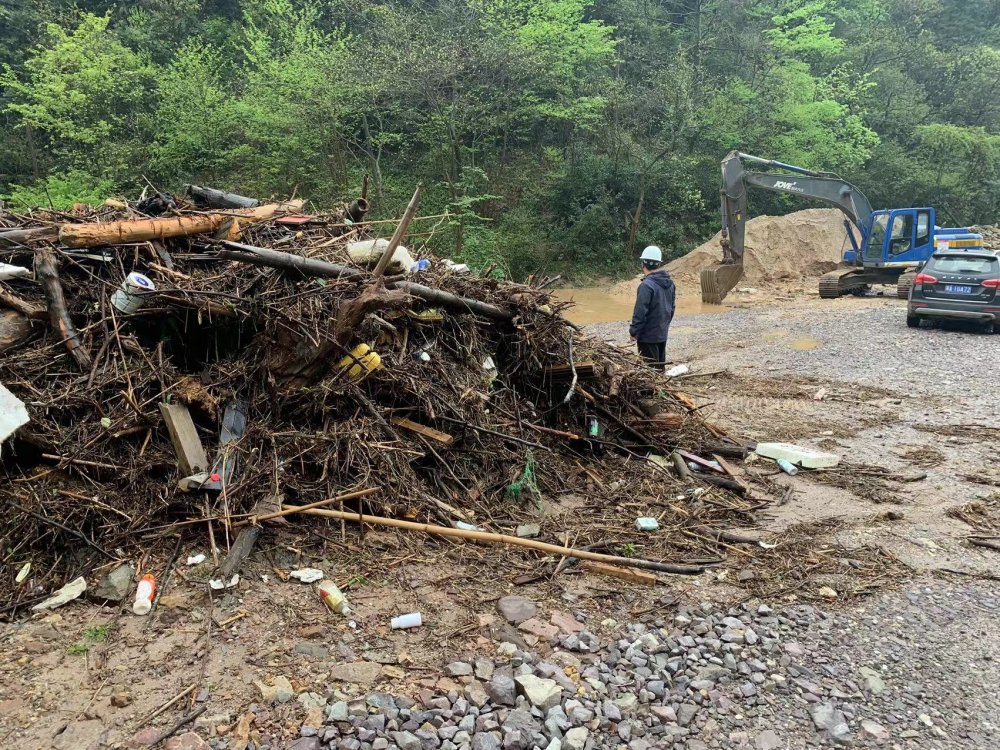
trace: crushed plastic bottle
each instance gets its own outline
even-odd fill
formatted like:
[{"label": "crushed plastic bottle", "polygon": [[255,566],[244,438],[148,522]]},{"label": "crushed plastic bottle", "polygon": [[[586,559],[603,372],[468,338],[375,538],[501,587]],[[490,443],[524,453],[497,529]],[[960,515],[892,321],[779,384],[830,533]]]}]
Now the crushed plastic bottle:
[{"label": "crushed plastic bottle", "polygon": [[324,580],[317,588],[322,601],[332,612],[346,616],[351,613],[346,597],[340,590],[336,583],[330,580]]}]

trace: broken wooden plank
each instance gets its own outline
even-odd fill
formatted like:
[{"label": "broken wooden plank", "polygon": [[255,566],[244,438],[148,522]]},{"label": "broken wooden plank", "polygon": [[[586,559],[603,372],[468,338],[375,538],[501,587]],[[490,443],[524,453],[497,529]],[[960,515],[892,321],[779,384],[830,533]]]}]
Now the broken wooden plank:
[{"label": "broken wooden plank", "polygon": [[634,568],[616,566],[603,563],[585,560],[581,562],[580,566],[583,570],[600,575],[612,577],[634,583],[639,583],[647,585],[654,586],[658,583],[657,577],[653,574],[645,571],[641,571]]},{"label": "broken wooden plank", "polygon": [[390,422],[397,426],[449,447],[453,444],[455,439],[452,435],[418,423],[403,417],[393,417]]},{"label": "broken wooden plank", "polygon": [[160,410],[166,424],[178,461],[179,468],[184,476],[189,478],[193,475],[207,470],[209,465],[207,455],[198,435],[189,411],[185,405],[177,404],[160,403]]}]

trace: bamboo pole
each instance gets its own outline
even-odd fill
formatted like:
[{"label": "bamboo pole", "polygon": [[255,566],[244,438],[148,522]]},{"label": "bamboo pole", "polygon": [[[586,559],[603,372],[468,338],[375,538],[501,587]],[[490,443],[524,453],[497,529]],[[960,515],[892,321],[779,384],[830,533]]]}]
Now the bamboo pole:
[{"label": "bamboo pole", "polygon": [[359,490],[322,500],[302,506],[284,506],[283,510],[261,515],[253,516],[249,519],[236,524],[238,526],[250,523],[256,523],[283,517],[331,504],[368,496],[379,491],[379,488],[366,488],[368,489]]},{"label": "bamboo pole", "polygon": [[285,505],[284,510],[323,517],[339,519],[416,531],[439,536],[483,542],[491,544],[506,544],[536,550],[550,555],[572,557],[579,559],[684,575],[693,575],[702,573],[706,570],[706,566],[664,563],[647,560],[622,557],[597,553],[501,534],[452,528],[412,522],[389,518],[329,510],[317,509]]},{"label": "bamboo pole", "polygon": [[388,245],[379,260],[374,270],[374,277],[376,281],[381,279],[404,235],[418,208],[422,186],[418,184],[412,197]]}]

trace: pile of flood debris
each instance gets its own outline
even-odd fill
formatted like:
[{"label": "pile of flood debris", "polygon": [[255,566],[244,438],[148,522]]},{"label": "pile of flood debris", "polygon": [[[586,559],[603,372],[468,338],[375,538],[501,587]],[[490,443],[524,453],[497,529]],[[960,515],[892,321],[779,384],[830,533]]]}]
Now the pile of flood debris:
[{"label": "pile of flood debris", "polygon": [[[594,556],[638,549],[654,568],[694,573],[722,560],[718,540],[742,541],[719,529],[752,523],[755,502],[726,459],[742,457],[745,449],[702,420],[693,402],[631,353],[588,337],[565,320],[550,295],[551,278],[521,284],[502,281],[401,245],[413,221],[429,227],[446,219],[416,216],[418,191],[400,222],[370,222],[364,197],[329,212],[310,213],[301,200],[270,204],[191,185],[183,195],[156,194],[63,213],[43,210],[0,216],[0,459],[3,465],[0,609],[7,618],[73,579],[162,545],[169,551],[179,534],[199,535],[223,554],[252,543],[264,519],[307,504],[315,507],[289,517],[296,523],[331,523],[320,514],[366,514],[488,536],[499,520],[527,518],[544,502],[572,493],[586,500],[575,517],[574,544]],[[222,581],[239,568],[239,560],[223,569]]]}]

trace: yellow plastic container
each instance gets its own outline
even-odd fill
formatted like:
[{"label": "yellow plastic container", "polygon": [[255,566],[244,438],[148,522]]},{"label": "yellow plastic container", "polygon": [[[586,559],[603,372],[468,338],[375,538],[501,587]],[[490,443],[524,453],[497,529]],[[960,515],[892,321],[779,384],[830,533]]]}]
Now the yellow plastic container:
[{"label": "yellow plastic container", "polygon": [[347,378],[352,381],[359,381],[381,366],[381,357],[366,344],[360,344],[352,350],[350,354],[338,362],[338,377],[346,372]]}]

